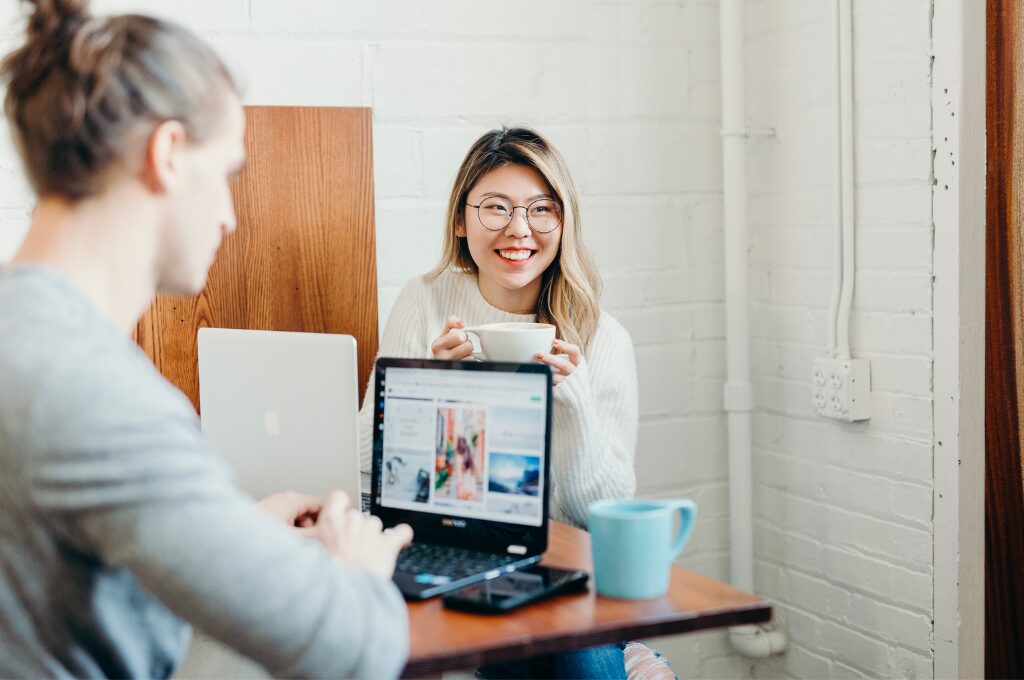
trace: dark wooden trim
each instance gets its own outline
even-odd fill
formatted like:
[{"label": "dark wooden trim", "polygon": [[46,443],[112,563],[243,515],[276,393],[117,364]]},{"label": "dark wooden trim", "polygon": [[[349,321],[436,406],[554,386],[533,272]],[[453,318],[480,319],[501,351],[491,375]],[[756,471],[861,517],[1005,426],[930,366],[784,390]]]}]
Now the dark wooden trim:
[{"label": "dark wooden trim", "polygon": [[985,677],[999,678],[1024,677],[1024,627],[1021,622],[1024,605],[1024,488],[1021,464],[1021,385],[1018,376],[1024,364],[1022,337],[1024,282],[1020,249],[1024,243],[1017,206],[1024,197],[1024,149],[1013,128],[1021,123],[1022,106],[1017,97],[1017,82],[1022,73],[1020,42],[1021,10],[1018,0],[987,0],[987,103],[986,286],[986,366],[985,387],[986,409],[986,582]]}]

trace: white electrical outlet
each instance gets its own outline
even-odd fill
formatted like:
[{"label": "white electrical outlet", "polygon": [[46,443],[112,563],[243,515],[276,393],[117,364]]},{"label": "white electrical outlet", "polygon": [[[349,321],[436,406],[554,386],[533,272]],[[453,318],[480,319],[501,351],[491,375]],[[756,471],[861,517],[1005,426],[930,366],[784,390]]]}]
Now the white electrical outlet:
[{"label": "white electrical outlet", "polygon": [[815,359],[812,377],[812,402],[817,415],[853,422],[870,418],[870,361],[865,359],[843,359],[819,357]]}]

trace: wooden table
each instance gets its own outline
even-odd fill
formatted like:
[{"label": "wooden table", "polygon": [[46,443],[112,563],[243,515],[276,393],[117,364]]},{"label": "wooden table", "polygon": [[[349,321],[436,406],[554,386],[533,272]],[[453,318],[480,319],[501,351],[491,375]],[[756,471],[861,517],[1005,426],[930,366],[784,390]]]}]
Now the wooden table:
[{"label": "wooden table", "polygon": [[[444,609],[440,597],[408,605],[411,637],[410,659],[403,673],[406,677],[433,674],[446,670],[473,668],[485,663],[635,639],[768,621],[772,612],[770,604],[765,600],[677,567],[673,567],[668,595],[654,600],[620,600],[596,596],[591,578],[590,587],[585,593],[559,596],[504,615],[480,615]],[[549,548],[541,563],[550,566],[585,570],[592,574],[589,533],[551,521]]]}]

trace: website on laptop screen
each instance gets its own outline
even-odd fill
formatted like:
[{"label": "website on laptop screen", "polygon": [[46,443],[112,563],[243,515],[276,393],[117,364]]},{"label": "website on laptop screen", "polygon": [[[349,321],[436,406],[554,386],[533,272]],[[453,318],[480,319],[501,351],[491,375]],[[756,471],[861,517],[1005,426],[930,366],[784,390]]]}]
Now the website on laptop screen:
[{"label": "website on laptop screen", "polygon": [[385,507],[536,526],[542,525],[543,504],[547,379],[544,374],[389,367],[385,375],[383,414],[383,454],[380,504]]}]

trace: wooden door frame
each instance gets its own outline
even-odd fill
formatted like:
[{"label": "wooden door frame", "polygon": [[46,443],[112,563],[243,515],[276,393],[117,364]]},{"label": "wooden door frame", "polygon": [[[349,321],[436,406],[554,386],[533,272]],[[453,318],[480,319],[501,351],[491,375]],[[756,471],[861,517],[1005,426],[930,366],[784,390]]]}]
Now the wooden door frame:
[{"label": "wooden door frame", "polygon": [[1021,98],[1024,85],[1024,48],[1019,44],[1024,28],[1024,11],[1017,0],[988,0],[987,37],[988,72],[987,99],[987,142],[988,146],[987,217],[986,369],[986,576],[985,673],[987,677],[1024,677],[1024,655],[1020,638],[1024,636],[1020,613],[1024,608],[1024,481],[1021,468],[1024,382],[1021,374],[1024,367],[1024,301],[1021,288],[1024,275],[1024,230],[1021,223],[1024,175],[1021,168],[1024,157],[1024,107]]},{"label": "wooden door frame", "polygon": [[934,228],[934,403],[934,497],[934,677],[939,678],[982,677],[984,666],[984,449],[985,208],[985,68],[986,64],[985,3],[974,0],[946,0],[933,4],[932,40],[934,59],[932,78],[933,142],[935,148],[933,202]]}]

